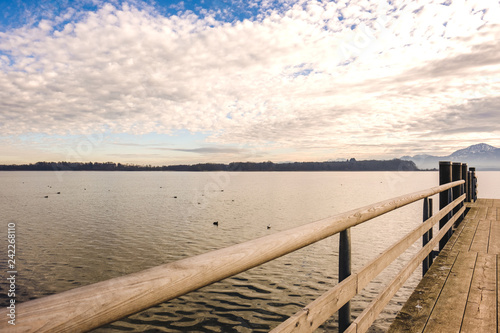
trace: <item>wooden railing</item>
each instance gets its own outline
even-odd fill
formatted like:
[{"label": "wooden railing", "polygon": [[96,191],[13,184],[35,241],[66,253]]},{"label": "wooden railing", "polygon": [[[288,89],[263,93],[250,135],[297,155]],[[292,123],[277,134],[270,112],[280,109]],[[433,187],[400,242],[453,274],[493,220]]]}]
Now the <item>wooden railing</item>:
[{"label": "wooden railing", "polygon": [[[288,230],[246,242],[127,275],[19,304],[16,310],[16,326],[10,326],[6,320],[0,320],[0,331],[8,329],[21,332],[79,332],[93,329],[185,294],[257,266],[341,232],[347,233],[350,228],[406,205],[451,189],[465,183],[463,179],[442,185],[383,201]],[[437,213],[356,273],[350,275],[333,288],[273,330],[272,332],[311,332],[320,325],[344,305],[397,257],[441,219],[447,216],[464,201],[466,194],[461,194]],[[415,257],[364,312],[346,329],[350,332],[363,331],[369,327],[378,314],[393,295],[448,231],[465,209],[463,206],[440,230],[439,234],[420,250]],[[0,312],[0,318],[7,318],[7,312],[3,308]]]},{"label": "wooden railing", "polygon": [[[399,241],[370,262],[358,272],[349,276],[329,291],[311,303],[272,331],[273,333],[282,332],[311,332],[317,328],[366,286],[374,278],[388,266],[431,228],[464,200],[466,196],[463,194],[435,215],[427,220]],[[355,321],[346,328],[344,332],[365,332],[394,295],[424,259],[426,259],[442,237],[446,235],[453,225],[464,211],[466,207],[462,207],[457,214],[452,217],[440,231],[437,236],[425,245],[386,287],[370,305],[357,317]],[[459,185],[465,182],[462,180],[451,184]]]}]

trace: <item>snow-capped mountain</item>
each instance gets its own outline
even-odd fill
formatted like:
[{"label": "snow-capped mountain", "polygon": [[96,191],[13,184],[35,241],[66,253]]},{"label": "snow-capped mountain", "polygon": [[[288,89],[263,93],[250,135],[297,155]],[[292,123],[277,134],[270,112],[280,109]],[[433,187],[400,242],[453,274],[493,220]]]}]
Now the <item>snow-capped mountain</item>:
[{"label": "snow-capped mountain", "polygon": [[495,154],[495,151],[499,150],[498,149],[490,145],[482,143],[474,145],[473,145],[463,149],[456,151],[450,155],[451,157],[462,158],[466,158],[475,157],[486,154],[487,155],[491,154]]},{"label": "snow-capped mountain", "polygon": [[400,159],[413,161],[421,169],[429,169],[438,168],[439,164],[439,161],[450,161],[463,162],[467,163],[469,167],[475,167],[479,170],[500,170],[500,149],[484,143],[473,145],[463,149],[458,150],[447,156],[418,155],[412,156],[405,156]]}]

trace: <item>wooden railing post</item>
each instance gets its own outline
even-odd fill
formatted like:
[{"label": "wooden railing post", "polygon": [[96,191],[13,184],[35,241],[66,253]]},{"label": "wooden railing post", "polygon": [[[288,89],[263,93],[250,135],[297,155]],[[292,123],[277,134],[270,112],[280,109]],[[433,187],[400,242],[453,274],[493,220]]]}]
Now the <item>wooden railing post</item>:
[{"label": "wooden railing post", "polygon": [[463,186],[463,192],[461,192],[466,194],[466,198],[465,202],[468,202],[469,195],[468,191],[468,168],[467,163],[462,163],[462,178],[465,182]]},{"label": "wooden railing post", "polygon": [[473,202],[472,193],[473,184],[472,177],[472,171],[470,169],[473,169],[471,168],[469,169],[468,174],[468,202]]},{"label": "wooden railing post", "polygon": [[[429,198],[428,210],[429,218],[433,216],[433,199],[431,198]],[[434,257],[434,253],[432,250],[429,254],[428,259],[429,257],[429,267],[432,265]],[[430,228],[428,232],[428,241],[431,241],[433,238],[433,228]]]},{"label": "wooden railing post", "polygon": [[[448,198],[448,203],[451,203],[453,200],[453,189],[451,188],[447,190]],[[450,239],[454,231],[452,227],[448,230],[447,237],[447,241]],[[447,217],[448,221],[451,220],[454,215],[454,210],[452,210],[448,213]],[[454,226],[456,225],[455,223]]]},{"label": "wooden railing post", "polygon": [[[452,181],[457,181],[462,179],[462,163],[458,162],[453,162],[452,165]],[[452,200],[453,200],[461,196],[461,186],[457,186],[452,189],[452,195],[453,193]],[[453,215],[454,215],[462,208],[462,204],[454,208],[452,216]],[[460,223],[462,219],[460,217],[455,224],[456,228]]]},{"label": "wooden railing post", "polygon": [[[465,194],[466,196],[466,190],[465,183],[460,185],[460,193],[461,195]],[[464,210],[464,214],[463,212],[460,219],[461,222],[464,219],[466,214]],[[465,204],[465,199],[460,205],[461,209]]]},{"label": "wooden railing post", "polygon": [[470,198],[471,196],[471,199],[474,203],[477,199],[477,179],[475,173],[476,169],[475,167],[471,167],[470,169],[471,173],[471,179],[470,179],[472,184]]},{"label": "wooden railing post", "polygon": [[[451,162],[447,161],[439,161],[439,184],[441,185],[446,184],[451,182],[452,178],[452,169]],[[441,192],[439,195],[439,206],[440,210],[447,206],[449,202],[449,193],[451,193],[451,189]],[[449,237],[449,233],[443,237],[439,242],[439,250],[441,251],[447,243]],[[449,215],[440,220],[439,225],[440,229],[444,227],[449,220]]]},{"label": "wooden railing post", "polygon": [[[339,283],[345,279],[351,275],[351,245],[350,228],[349,228],[340,232],[339,249]],[[339,329],[339,333],[343,332],[350,326],[351,322],[351,310],[350,301],[349,301],[339,309],[338,314]]]},{"label": "wooden railing post", "polygon": [[[423,202],[423,222],[425,223],[430,216],[429,215],[429,199],[430,198],[426,197]],[[429,256],[424,259],[422,263],[422,267],[423,271],[422,272],[422,276],[426,276],[425,275],[428,270],[430,265],[429,262],[430,256]],[[425,232],[422,237],[422,247],[425,247],[429,241],[429,234],[430,230],[426,232]]]}]

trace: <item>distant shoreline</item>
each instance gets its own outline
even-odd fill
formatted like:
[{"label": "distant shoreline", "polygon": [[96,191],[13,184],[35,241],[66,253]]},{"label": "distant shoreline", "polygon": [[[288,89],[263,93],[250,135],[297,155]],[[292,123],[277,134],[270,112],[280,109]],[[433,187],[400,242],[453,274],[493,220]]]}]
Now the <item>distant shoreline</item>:
[{"label": "distant shoreline", "polygon": [[0,171],[189,171],[193,172],[214,171],[237,172],[245,172],[252,171],[257,172],[268,171],[435,171],[418,169],[414,162],[399,159],[387,160],[369,160],[357,161],[354,159],[344,161],[304,162],[274,163],[269,161],[267,162],[233,162],[228,164],[216,163],[202,163],[190,165],[177,165],[159,166],[126,164],[110,162],[101,163],[97,162],[38,162],[34,164],[8,165],[0,165]]}]

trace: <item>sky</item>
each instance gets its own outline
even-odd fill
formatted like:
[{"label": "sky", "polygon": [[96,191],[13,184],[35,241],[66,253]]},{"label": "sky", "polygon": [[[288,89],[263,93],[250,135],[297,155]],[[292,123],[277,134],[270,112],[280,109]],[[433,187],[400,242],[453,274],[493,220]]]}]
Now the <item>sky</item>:
[{"label": "sky", "polygon": [[149,1],[54,0],[40,1],[0,0],[0,164],[33,163],[39,161],[106,162],[161,165],[243,161],[322,161],[342,159],[389,159],[418,154],[446,155],[481,141],[500,148],[500,5],[498,0],[446,1],[413,1],[219,0]]}]

